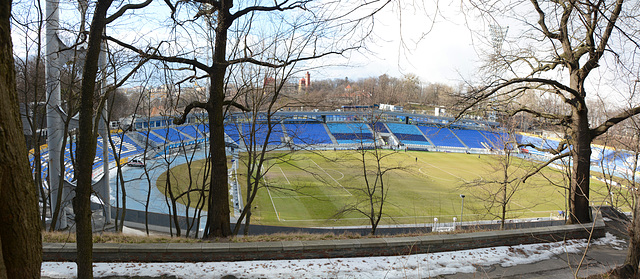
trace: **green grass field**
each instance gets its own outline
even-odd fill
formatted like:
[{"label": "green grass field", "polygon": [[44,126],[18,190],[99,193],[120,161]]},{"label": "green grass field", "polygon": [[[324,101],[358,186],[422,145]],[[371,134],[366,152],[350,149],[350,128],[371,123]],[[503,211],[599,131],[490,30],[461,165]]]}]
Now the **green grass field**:
[{"label": "green grass field", "polygon": [[[358,160],[356,151],[325,151],[320,153],[298,152],[267,162],[265,182],[269,187],[260,188],[254,205],[252,223],[256,224],[294,226],[327,226],[368,225],[368,220],[361,214],[352,212],[336,217],[337,213],[347,206],[362,198],[363,180],[362,162]],[[489,180],[500,178],[495,168],[497,156],[450,153],[422,152],[399,152],[385,151],[388,156],[382,162],[384,168],[399,168],[387,173],[384,178],[388,193],[385,206],[383,224],[407,224],[432,223],[435,216],[442,222],[451,222],[454,216],[460,218],[462,200],[459,194],[465,194],[463,220],[468,221],[495,218],[486,215],[485,203],[475,196],[482,192],[464,186],[469,182],[480,179]],[[532,177],[514,194],[509,206],[508,218],[546,217],[565,209],[564,189],[552,185],[551,181],[562,182],[562,175],[551,167],[542,171],[545,177],[538,175]],[[592,179],[591,199],[596,203],[603,200],[604,184]],[[182,165],[171,170],[174,176],[173,184],[184,185],[188,179]],[[522,175],[533,163],[516,160],[516,164],[521,164],[518,170],[512,169],[512,176]],[[240,162],[239,181],[244,193],[245,175],[243,166]],[[163,193],[165,180],[161,179],[156,183]],[[375,163],[374,159],[368,159],[368,165]]]}]

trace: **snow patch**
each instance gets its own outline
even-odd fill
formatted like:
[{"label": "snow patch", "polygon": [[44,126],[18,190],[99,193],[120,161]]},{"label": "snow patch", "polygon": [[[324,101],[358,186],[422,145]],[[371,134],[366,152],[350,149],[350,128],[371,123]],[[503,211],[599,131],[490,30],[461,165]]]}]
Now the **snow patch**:
[{"label": "snow patch", "polygon": [[[505,267],[532,263],[552,258],[553,256],[568,253],[576,253],[587,246],[587,241],[583,239],[550,243],[494,247],[459,251],[387,257],[334,258],[326,259],[222,262],[175,263],[94,263],[94,277],[115,276],[147,276],[158,277],[164,275],[174,275],[180,278],[208,278],[232,275],[241,278],[333,278],[337,277],[350,278],[419,278],[458,273],[474,273],[477,266],[488,266],[498,264]],[[74,277],[76,273],[76,264],[71,262],[43,262],[41,275],[53,278],[65,278]],[[593,245],[609,245],[619,247],[623,241],[608,233],[604,237],[593,241]]]}]

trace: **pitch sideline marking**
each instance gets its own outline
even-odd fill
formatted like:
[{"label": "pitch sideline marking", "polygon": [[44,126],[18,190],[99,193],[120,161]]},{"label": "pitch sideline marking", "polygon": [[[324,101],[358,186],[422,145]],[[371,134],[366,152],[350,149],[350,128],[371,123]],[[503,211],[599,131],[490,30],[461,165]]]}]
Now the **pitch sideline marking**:
[{"label": "pitch sideline marking", "polygon": [[[274,209],[276,216],[279,222],[281,222],[280,215],[278,212],[276,207],[272,196],[268,186],[266,188],[268,192],[268,194],[272,203],[272,205]],[[262,178],[265,182],[266,185],[268,185],[267,181],[265,176],[262,177]]]},{"label": "pitch sideline marking", "polygon": [[451,181],[455,182],[455,180],[453,179],[449,179],[443,178],[438,176],[430,175],[424,172],[421,167],[418,169],[420,173],[424,175],[424,176],[428,178],[432,178],[447,181]]},{"label": "pitch sideline marking", "polygon": [[283,170],[279,165],[278,167],[281,171],[281,172],[288,183],[290,185],[291,185],[290,181],[288,179]]},{"label": "pitch sideline marking", "polygon": [[310,159],[314,164],[326,174],[333,180],[342,188],[350,195],[348,196],[352,196],[352,194],[342,185],[334,178],[328,173],[312,159]]},{"label": "pitch sideline marking", "polygon": [[[315,196],[297,195],[293,196],[294,195],[290,196],[286,196],[279,197],[277,196],[273,198],[275,199],[281,199],[298,198],[318,198]],[[350,197],[350,195],[346,195],[346,194],[344,195],[327,195],[322,197]]]},{"label": "pitch sideline marking", "polygon": [[534,211],[530,208],[528,208],[522,205],[521,204],[514,201],[509,201],[515,204],[516,205],[521,207],[521,209],[527,210],[531,212],[536,213],[535,211]]}]

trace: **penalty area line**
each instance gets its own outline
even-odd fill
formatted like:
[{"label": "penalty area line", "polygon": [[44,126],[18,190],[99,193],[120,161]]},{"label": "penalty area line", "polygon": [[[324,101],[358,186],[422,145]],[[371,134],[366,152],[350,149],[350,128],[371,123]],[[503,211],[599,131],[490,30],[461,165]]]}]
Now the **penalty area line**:
[{"label": "penalty area line", "polygon": [[462,180],[463,182],[467,183],[469,182],[465,179],[461,177],[443,169],[439,167],[429,163],[419,158],[418,160],[423,163],[428,165],[439,170],[448,174],[452,176]]}]

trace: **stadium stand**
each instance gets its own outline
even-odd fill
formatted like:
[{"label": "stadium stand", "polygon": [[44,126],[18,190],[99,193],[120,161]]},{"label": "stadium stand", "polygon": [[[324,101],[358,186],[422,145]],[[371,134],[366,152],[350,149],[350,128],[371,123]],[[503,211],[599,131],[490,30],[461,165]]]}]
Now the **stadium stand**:
[{"label": "stadium stand", "polygon": [[373,130],[377,133],[390,133],[388,129],[387,128],[384,123],[380,122],[375,122],[373,125]]},{"label": "stadium stand", "polygon": [[253,131],[254,127],[250,124],[246,123],[242,125],[242,129],[245,140],[245,144],[251,143],[259,145],[263,145],[266,140],[268,145],[279,145],[283,142],[281,140],[284,134],[280,123],[271,123],[271,131],[267,138],[267,134],[269,133],[269,125],[266,123],[257,123],[255,126],[255,131]]},{"label": "stadium stand", "polygon": [[[241,145],[250,144],[254,143],[255,144],[262,145],[267,139],[268,127],[266,123],[259,123],[255,125],[255,133],[252,132],[252,125],[249,123],[241,123],[235,124],[231,123],[225,125],[225,132],[232,140]],[[279,145],[283,142],[281,140],[284,135],[281,123],[272,123],[272,130],[268,140],[268,145]]]},{"label": "stadium stand", "polygon": [[147,131],[138,131],[137,133],[144,139],[148,138],[150,142],[152,142],[156,144],[156,145],[165,143],[165,140],[159,137],[155,134],[151,132]]},{"label": "stadium stand", "polygon": [[224,127],[225,132],[235,143],[240,144],[240,132],[238,128],[235,124],[226,124]]},{"label": "stadium stand", "polygon": [[455,129],[451,129],[452,132],[457,135],[460,140],[466,145],[470,148],[487,148],[484,146],[491,146],[487,139],[477,130]]},{"label": "stadium stand", "polygon": [[367,124],[361,123],[326,123],[329,130],[336,140],[338,144],[350,144],[371,143],[373,138],[373,134]]},{"label": "stadium stand", "polygon": [[334,144],[326,129],[323,123],[285,123],[284,126],[287,135],[292,141],[296,145],[304,145],[327,144]]},{"label": "stadium stand", "polygon": [[179,131],[184,134],[185,134],[194,139],[198,139],[203,138],[203,135],[198,132],[198,128],[197,130],[193,125],[190,125],[186,126],[182,126],[175,128]]},{"label": "stadium stand", "polygon": [[431,145],[418,128],[414,125],[403,124],[397,123],[387,123],[387,126],[400,142],[405,144],[426,145]]},{"label": "stadium stand", "polygon": [[172,142],[179,142],[191,140],[186,136],[173,128],[160,128],[158,129],[154,129],[153,132],[165,138],[167,143]]},{"label": "stadium stand", "polygon": [[504,132],[484,131],[478,131],[491,143],[497,143],[502,142],[509,138],[509,134],[508,134]]},{"label": "stadium stand", "polygon": [[428,138],[429,138],[434,145],[440,147],[456,147],[463,148],[465,147],[451,131],[447,128],[439,128],[428,126],[417,126],[424,134]]},{"label": "stadium stand", "polygon": [[206,134],[205,135],[209,133],[209,125],[205,124],[196,124],[195,126],[202,134]]}]

